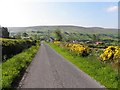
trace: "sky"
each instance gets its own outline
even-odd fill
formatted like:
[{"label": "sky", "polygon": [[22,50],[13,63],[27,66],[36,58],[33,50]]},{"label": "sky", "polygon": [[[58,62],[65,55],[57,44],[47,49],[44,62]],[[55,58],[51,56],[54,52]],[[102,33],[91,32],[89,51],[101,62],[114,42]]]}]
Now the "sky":
[{"label": "sky", "polygon": [[0,25],[6,27],[21,27],[45,25],[71,25],[89,27],[95,27],[114,28],[118,28],[118,2],[66,2],[48,2],[32,1],[26,1],[24,2],[20,0],[18,1],[13,1],[9,0],[9,2],[7,2],[4,0],[0,2]]}]

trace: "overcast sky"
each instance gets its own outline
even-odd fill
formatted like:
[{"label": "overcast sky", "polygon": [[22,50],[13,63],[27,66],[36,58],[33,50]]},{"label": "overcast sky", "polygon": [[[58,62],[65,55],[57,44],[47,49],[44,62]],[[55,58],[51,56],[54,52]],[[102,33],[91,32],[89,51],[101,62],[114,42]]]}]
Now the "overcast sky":
[{"label": "overcast sky", "polygon": [[75,25],[91,27],[102,27],[113,28],[117,28],[118,26],[118,3],[116,2],[50,2],[28,1],[24,2],[20,0],[18,2],[17,0],[15,1],[8,0],[9,2],[4,1],[0,2],[0,24],[1,26],[10,27],[19,27],[28,26],[47,25]]}]

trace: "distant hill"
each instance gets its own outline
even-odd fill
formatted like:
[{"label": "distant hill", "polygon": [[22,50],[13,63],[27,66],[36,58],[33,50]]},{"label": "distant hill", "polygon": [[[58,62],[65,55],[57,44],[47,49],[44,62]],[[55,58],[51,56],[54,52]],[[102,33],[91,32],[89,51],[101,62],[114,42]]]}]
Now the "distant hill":
[{"label": "distant hill", "polygon": [[95,27],[88,27],[74,26],[68,25],[66,26],[62,25],[60,26],[38,26],[24,27],[8,27],[9,31],[12,32],[18,32],[33,31],[49,31],[47,30],[53,31],[57,29],[60,29],[61,31],[74,32],[86,33],[93,34],[93,33],[98,34],[117,34],[118,33],[118,29],[111,29],[107,28]]}]

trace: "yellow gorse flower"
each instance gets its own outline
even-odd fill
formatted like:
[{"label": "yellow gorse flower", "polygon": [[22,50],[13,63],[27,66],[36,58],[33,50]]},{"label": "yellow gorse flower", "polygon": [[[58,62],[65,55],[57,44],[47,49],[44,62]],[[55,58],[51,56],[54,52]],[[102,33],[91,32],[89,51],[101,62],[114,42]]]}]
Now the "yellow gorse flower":
[{"label": "yellow gorse flower", "polygon": [[120,58],[120,47],[118,46],[109,46],[105,49],[104,50],[103,54],[100,55],[101,60],[105,61],[108,60],[116,60]]},{"label": "yellow gorse flower", "polygon": [[60,45],[60,41],[54,41],[53,43],[58,45],[59,43]]},{"label": "yellow gorse flower", "polygon": [[76,54],[84,56],[84,55],[88,55],[90,51],[90,48],[87,46],[75,43],[67,43],[63,46],[66,46],[64,47],[70,50],[70,51],[76,53]]}]

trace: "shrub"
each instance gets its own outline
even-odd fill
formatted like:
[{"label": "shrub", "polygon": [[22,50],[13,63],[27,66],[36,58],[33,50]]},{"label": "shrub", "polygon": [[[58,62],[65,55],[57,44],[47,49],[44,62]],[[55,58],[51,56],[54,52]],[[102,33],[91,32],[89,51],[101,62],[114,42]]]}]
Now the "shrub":
[{"label": "shrub", "polygon": [[79,44],[75,43],[77,44],[71,43],[66,43],[64,46],[68,49],[69,49],[70,52],[72,52],[76,54],[84,57],[84,56],[88,56],[89,55],[91,50],[90,49],[89,47],[85,45]]},{"label": "shrub", "polygon": [[103,54],[100,55],[100,59],[103,61],[114,61],[119,59],[120,57],[120,47],[118,46],[109,46],[105,49],[104,50]]},{"label": "shrub", "polygon": [[33,44],[34,46],[36,42],[31,40],[23,40],[19,39],[21,40],[15,39],[6,39],[0,38],[0,45],[2,45],[2,60],[5,60],[13,56],[14,55],[15,55],[23,51],[23,50],[28,48],[32,46]]},{"label": "shrub", "polygon": [[52,43],[59,45],[60,43],[60,41],[55,41]]}]

